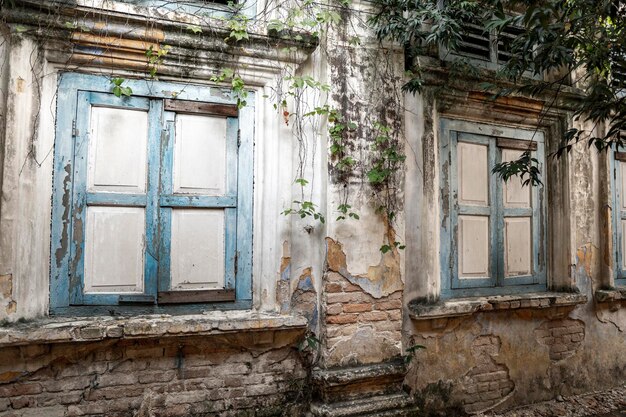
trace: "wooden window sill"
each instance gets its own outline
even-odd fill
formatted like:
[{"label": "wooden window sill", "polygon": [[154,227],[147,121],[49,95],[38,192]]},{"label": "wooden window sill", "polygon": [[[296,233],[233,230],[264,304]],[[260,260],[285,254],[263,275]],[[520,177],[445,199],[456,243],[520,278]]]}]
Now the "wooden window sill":
[{"label": "wooden window sill", "polygon": [[24,322],[0,324],[0,347],[34,344],[44,344],[82,342],[90,342],[108,339],[142,339],[189,336],[207,336],[249,332],[270,331],[298,331],[304,333],[307,326],[307,319],[300,316],[282,315],[249,311],[212,311],[202,314],[173,316],[167,315],[150,315],[130,317],[79,317],[47,318]]},{"label": "wooden window sill", "polygon": [[552,292],[542,292],[511,295],[468,297],[443,300],[435,303],[426,303],[416,300],[409,303],[410,317],[414,320],[430,320],[434,319],[467,316],[482,312],[521,309],[544,309],[554,307],[572,306],[587,303],[587,295],[576,293]]}]

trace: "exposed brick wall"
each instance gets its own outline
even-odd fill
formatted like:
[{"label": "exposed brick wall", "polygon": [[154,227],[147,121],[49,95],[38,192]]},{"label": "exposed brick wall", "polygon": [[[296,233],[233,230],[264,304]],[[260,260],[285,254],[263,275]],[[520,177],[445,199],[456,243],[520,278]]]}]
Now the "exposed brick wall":
[{"label": "exposed brick wall", "polygon": [[476,359],[477,365],[470,370],[462,380],[463,394],[462,403],[463,401],[465,411],[469,413],[486,410],[502,402],[505,398],[511,394],[515,386],[509,375],[509,369],[503,364],[498,364],[494,358],[498,356],[500,348],[500,338],[492,335],[478,336],[472,344],[471,353]]},{"label": "exposed brick wall", "polygon": [[295,409],[291,415],[290,406],[306,403],[302,397],[307,376],[296,350],[289,348],[262,351],[227,348],[224,340],[213,338],[198,339],[168,339],[164,341],[129,341],[66,345],[41,345],[0,349],[0,416],[42,415],[47,417],[66,416],[148,417],[167,416],[235,416],[239,417],[297,415]]},{"label": "exposed brick wall", "polygon": [[573,356],[580,346],[585,336],[585,327],[584,322],[578,320],[568,319],[556,319],[545,322],[535,330],[535,334],[539,342],[549,348],[549,356],[552,361],[558,361]]},{"label": "exposed brick wall", "polygon": [[[401,353],[400,348],[402,321],[402,291],[397,291],[385,297],[375,298],[365,292],[358,286],[351,283],[337,272],[329,272],[325,279],[323,300],[324,306],[325,343],[328,351],[327,358],[331,361],[330,365],[338,364],[343,365],[381,361]],[[359,340],[359,334],[365,339],[369,333],[379,340],[369,340],[368,344],[375,350],[371,352],[364,352],[363,340]],[[348,345],[354,337],[355,348],[351,352],[358,352],[359,356],[346,357],[351,350]]]}]

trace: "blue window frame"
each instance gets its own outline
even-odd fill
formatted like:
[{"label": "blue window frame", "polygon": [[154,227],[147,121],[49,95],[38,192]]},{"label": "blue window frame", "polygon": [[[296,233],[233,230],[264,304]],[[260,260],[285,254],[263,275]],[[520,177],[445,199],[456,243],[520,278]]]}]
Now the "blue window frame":
[{"label": "blue window frame", "polygon": [[203,17],[231,17],[236,13],[240,14],[252,19],[256,16],[257,10],[256,0],[241,0],[237,1],[229,0],[180,0],[176,1],[160,0],[131,0],[132,3],[137,5],[160,8],[181,12]]},{"label": "blue window frame", "polygon": [[498,162],[516,160],[522,152],[529,150],[540,163],[542,170],[544,157],[544,138],[542,133],[494,126],[485,124],[443,119],[440,126],[441,231],[440,267],[441,271],[441,294],[443,298],[451,297],[515,293],[545,290],[546,284],[544,186],[522,186],[519,177],[512,178],[506,183],[491,172]]},{"label": "blue window frame", "polygon": [[[254,94],[250,93],[246,108],[238,109],[235,100],[218,87],[136,80],[124,83],[134,91],[131,97],[117,97],[111,93],[111,79],[102,76],[68,73],[61,75],[58,89],[51,255],[51,312],[57,314],[130,312],[179,311],[250,308],[252,299],[251,281]],[[177,133],[182,120],[188,120],[190,140],[209,152],[186,154],[209,174],[219,171],[222,184],[218,190],[199,188],[192,184],[190,193],[175,185],[176,169],[182,172],[187,160],[175,161],[175,143],[182,143],[183,133]],[[217,276],[215,282],[185,280],[189,270],[193,276]],[[200,235],[198,248],[186,246],[185,239],[194,238],[195,228]],[[178,214],[179,224],[183,234],[172,230],[173,213]],[[174,236],[181,250],[173,252]],[[188,169],[189,181],[194,182],[193,171]],[[203,270],[193,269],[197,264],[205,266]],[[212,135],[219,138],[207,144]],[[177,265],[177,273],[173,273],[173,264]]]},{"label": "blue window frame", "polygon": [[626,239],[626,194],[625,190],[626,182],[626,152],[611,152],[610,163],[611,177],[612,199],[613,235],[613,244],[615,257],[614,266],[614,286],[622,286],[626,285],[626,266],[624,262]]}]

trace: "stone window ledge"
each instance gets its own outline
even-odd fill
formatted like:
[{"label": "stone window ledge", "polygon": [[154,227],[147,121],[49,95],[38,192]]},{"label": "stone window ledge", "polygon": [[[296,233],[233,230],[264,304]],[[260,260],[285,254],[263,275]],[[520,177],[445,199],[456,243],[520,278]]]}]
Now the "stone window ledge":
[{"label": "stone window ledge", "polygon": [[481,312],[521,309],[542,309],[556,307],[572,306],[587,303],[587,295],[576,293],[546,292],[540,293],[530,293],[514,295],[471,297],[443,300],[436,303],[426,303],[415,300],[409,303],[410,317],[414,320],[429,320],[443,318],[466,316]]},{"label": "stone window ledge", "polygon": [[25,322],[20,322],[0,325],[0,347],[33,344],[44,344],[78,342],[89,342],[110,339],[141,339],[188,336],[208,336],[247,332],[288,331],[297,331],[304,333],[308,323],[305,317],[246,311],[230,311],[220,312],[213,311],[204,314],[173,316],[167,315],[152,315],[129,317],[102,317],[46,318]]},{"label": "stone window ledge", "polygon": [[617,287],[612,289],[596,290],[595,293],[595,300],[599,303],[607,303],[619,301],[626,302],[626,287]]}]

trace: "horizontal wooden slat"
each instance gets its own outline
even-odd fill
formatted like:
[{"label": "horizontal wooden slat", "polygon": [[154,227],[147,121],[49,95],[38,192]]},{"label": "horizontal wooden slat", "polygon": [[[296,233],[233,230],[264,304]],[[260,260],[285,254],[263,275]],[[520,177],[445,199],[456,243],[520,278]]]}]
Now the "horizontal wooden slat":
[{"label": "horizontal wooden slat", "polygon": [[145,194],[139,194],[111,193],[102,192],[98,193],[87,193],[86,200],[87,198],[87,205],[96,206],[96,205],[107,206],[146,206],[147,202],[147,198]]},{"label": "horizontal wooden slat", "polygon": [[165,99],[164,102],[164,107],[166,111],[172,111],[186,113],[216,115],[228,117],[238,117],[238,109],[236,105],[221,104],[201,102],[182,100]]},{"label": "horizontal wooden slat", "polygon": [[497,138],[497,146],[500,148],[513,149],[527,151],[525,150],[536,151],[537,149],[537,143],[534,141],[513,139],[501,138]]},{"label": "horizontal wooden slat", "polygon": [[615,160],[622,162],[626,162],[626,152],[615,152],[614,156],[615,158]]},{"label": "horizontal wooden slat", "polygon": [[119,304],[155,304],[155,295],[137,294],[127,294],[119,296]]},{"label": "horizontal wooden slat", "polygon": [[198,196],[190,195],[186,196],[174,195],[162,195],[159,200],[160,207],[187,207],[210,208],[221,208],[236,207],[237,203],[237,196]]},{"label": "horizontal wooden slat", "polygon": [[170,304],[193,303],[216,302],[235,301],[235,289],[217,289],[215,290],[198,290],[176,291],[167,291],[158,293],[158,304]]}]

